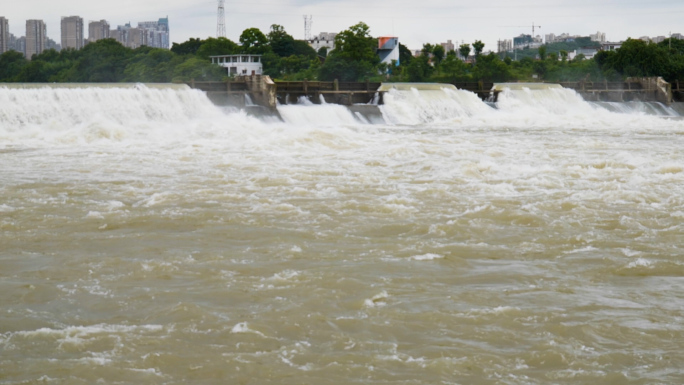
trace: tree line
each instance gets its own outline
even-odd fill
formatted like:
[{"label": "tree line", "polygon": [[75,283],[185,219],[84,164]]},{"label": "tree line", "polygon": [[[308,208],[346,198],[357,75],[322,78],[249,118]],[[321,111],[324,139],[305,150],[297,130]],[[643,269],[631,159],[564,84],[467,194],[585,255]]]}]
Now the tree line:
[{"label": "tree line", "polygon": [[335,39],[335,49],[329,52],[325,47],[316,52],[307,42],[294,39],[281,25],[272,25],[267,35],[256,28],[245,29],[236,43],[226,38],[191,39],[179,44],[175,42],[170,50],[145,47],[131,49],[110,38],[91,43],[80,49],[48,50],[27,60],[20,52],[10,51],[0,55],[0,82],[165,82],[198,80],[224,80],[228,77],[225,69],[211,63],[210,56],[237,54],[261,54],[265,73],[277,80],[363,81],[428,82],[455,82],[486,81],[495,82],[543,80],[550,82],[589,80],[596,81],[618,81],[630,76],[663,76],[668,82],[684,78],[684,41],[672,39],[657,44],[628,39],[618,51],[600,51],[592,60],[580,55],[569,61],[568,51],[592,42],[562,43],[545,45],[536,50],[526,49],[515,53],[521,60],[513,60],[510,53],[484,53],[485,44],[478,40],[470,44],[463,44],[453,51],[446,52],[441,44],[425,44],[419,55],[415,56],[401,43],[399,63],[381,63],[377,53],[378,39],[371,36],[369,26],[361,22],[339,33]]}]

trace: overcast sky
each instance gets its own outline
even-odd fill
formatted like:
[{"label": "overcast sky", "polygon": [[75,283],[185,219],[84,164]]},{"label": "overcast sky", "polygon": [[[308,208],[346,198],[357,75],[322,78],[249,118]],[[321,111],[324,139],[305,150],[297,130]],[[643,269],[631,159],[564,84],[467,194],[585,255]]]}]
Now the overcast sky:
[{"label": "overcast sky", "polygon": [[[280,24],[298,40],[304,37],[304,14],[313,15],[312,35],[322,32],[339,32],[360,21],[369,24],[372,36],[395,35],[411,49],[418,49],[425,43],[439,43],[448,40],[471,43],[480,38],[486,45],[485,50],[496,49],[497,39],[509,39],[522,33],[531,33],[533,23],[542,26],[535,34],[560,34],[566,32],[585,36],[598,31],[605,32],[609,41],[617,41],[632,37],[668,35],[676,32],[684,33],[684,0],[549,0],[545,2],[528,0],[451,1],[444,0],[226,0],[226,23],[227,37],[236,41],[245,28],[256,27],[267,33],[271,24]],[[151,21],[169,15],[172,42],[182,42],[191,37],[205,38],[216,35],[217,0],[127,0],[105,1],[79,0],[2,0],[0,15],[9,18],[10,32],[18,36],[25,36],[25,20],[30,19],[42,19],[47,23],[48,36],[60,43],[60,17],[76,15],[84,17],[86,38],[88,21],[106,19],[112,27],[128,22]]]}]

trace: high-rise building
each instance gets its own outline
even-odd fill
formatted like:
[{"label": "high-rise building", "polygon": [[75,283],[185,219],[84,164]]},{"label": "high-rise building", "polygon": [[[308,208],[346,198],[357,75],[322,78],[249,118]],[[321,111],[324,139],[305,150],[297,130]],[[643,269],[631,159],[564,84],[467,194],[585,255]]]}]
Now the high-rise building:
[{"label": "high-rise building", "polygon": [[62,48],[61,45],[56,42],[48,37],[47,39],[46,48],[47,49],[53,49],[59,52]]},{"label": "high-rise building", "polygon": [[503,40],[498,40],[497,43],[497,51],[498,53],[507,52],[513,51],[513,40],[509,39],[505,39]]},{"label": "high-rise building", "polygon": [[447,40],[447,42],[445,43],[441,43],[441,45],[447,53],[455,50],[455,46],[452,42],[452,40]]},{"label": "high-rise building", "polygon": [[140,28],[130,28],[128,31],[127,47],[134,49],[138,48],[142,46],[148,45],[148,37],[147,30]]},{"label": "high-rise building", "polygon": [[155,22],[139,22],[137,28],[131,27],[130,22],[122,26],[118,26],[116,30],[111,30],[109,36],[129,48],[135,49],[141,46],[147,46],[157,48],[169,49],[170,45],[169,35],[168,18],[163,18]]},{"label": "high-rise building", "polygon": [[61,46],[63,49],[72,48],[77,50],[83,48],[84,44],[84,34],[83,36],[84,28],[83,19],[78,16],[71,16],[67,17],[62,17],[61,22]]},{"label": "high-rise building", "polygon": [[596,34],[592,34],[589,36],[592,42],[593,41],[594,41],[602,43],[606,42],[606,35],[605,33],[597,32]]},{"label": "high-rise building", "polygon": [[10,44],[9,21],[4,17],[0,16],[0,54],[8,51],[11,49]]},{"label": "high-rise building", "polygon": [[46,26],[43,20],[26,20],[26,45],[25,52],[26,58],[30,60],[33,55],[42,53],[45,49],[47,40],[46,33]]},{"label": "high-rise building", "polygon": [[164,18],[161,18],[157,21],[138,22],[138,28],[144,30],[146,35],[146,45],[156,48],[169,49],[170,47],[170,39],[169,22],[168,17]]},{"label": "high-rise building", "polygon": [[14,50],[24,55],[26,54],[26,38],[23,36],[18,38],[16,37],[12,34],[10,34],[10,50]]},{"label": "high-rise building", "polygon": [[104,39],[110,38],[110,27],[109,23],[105,20],[98,21],[91,21],[89,24],[89,31],[88,42],[94,42],[99,40]]}]

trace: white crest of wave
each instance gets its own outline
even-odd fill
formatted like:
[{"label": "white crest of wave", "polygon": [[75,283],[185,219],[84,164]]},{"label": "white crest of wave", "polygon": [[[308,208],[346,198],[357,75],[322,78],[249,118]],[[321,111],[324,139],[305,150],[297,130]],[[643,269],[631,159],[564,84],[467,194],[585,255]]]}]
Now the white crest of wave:
[{"label": "white crest of wave", "polygon": [[504,88],[498,97],[497,108],[502,111],[513,111],[524,114],[529,113],[558,116],[570,116],[579,115],[596,116],[597,113],[608,112],[593,106],[582,98],[576,91],[560,87],[550,87],[535,89],[526,88],[518,89]]},{"label": "white crest of wave", "polygon": [[425,123],[452,122],[457,119],[492,113],[494,110],[486,104],[475,94],[471,92],[445,87],[441,89],[430,89],[420,90],[413,88],[407,90],[391,89],[384,96],[384,105],[380,107],[384,117],[388,123],[400,125],[417,125]]},{"label": "white crest of wave", "polygon": [[16,88],[0,87],[0,142],[22,142],[29,140],[48,142],[92,142],[102,140],[122,141],[130,137],[152,136],[161,139],[180,134],[185,131],[225,119],[226,114],[216,106],[200,91],[175,87],[163,88],[149,88],[143,85],[132,87],[70,87]]},{"label": "white crest of wave", "polygon": [[317,105],[313,103],[306,97],[300,97],[297,104],[291,105],[279,105],[277,108],[281,117],[286,123],[297,126],[310,126],[321,127],[358,125],[363,121],[357,120],[352,112],[344,106],[333,104],[327,104],[321,95],[321,104]]}]

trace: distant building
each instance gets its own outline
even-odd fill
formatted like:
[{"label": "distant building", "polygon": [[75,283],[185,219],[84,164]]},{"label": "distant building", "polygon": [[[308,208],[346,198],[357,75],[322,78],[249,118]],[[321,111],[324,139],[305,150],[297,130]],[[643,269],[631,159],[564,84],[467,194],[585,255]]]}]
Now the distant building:
[{"label": "distant building", "polygon": [[606,35],[605,33],[597,32],[598,33],[589,35],[591,41],[602,43],[606,42]]},{"label": "distant building", "polygon": [[680,33],[675,33],[671,35],[672,40],[673,39],[684,40],[684,35],[683,35]]},{"label": "distant building", "polygon": [[131,26],[130,22],[122,26],[118,26],[116,30],[111,30],[109,36],[120,42],[124,46],[134,49],[143,46],[148,46],[158,48],[169,49],[170,45],[169,34],[169,25],[168,18],[162,18],[158,21],[152,22],[139,22],[137,28]]},{"label": "distant building", "polygon": [[310,40],[307,40],[307,42],[313,49],[317,51],[322,48],[328,48],[328,52],[335,48],[335,39],[338,33],[332,33],[322,32],[317,36]]},{"label": "distant building", "polygon": [[593,59],[596,54],[597,54],[599,50],[598,48],[590,47],[583,47],[585,48],[580,48],[574,51],[569,53],[568,56],[569,60],[574,60],[578,55],[582,55],[587,59]]},{"label": "distant building", "polygon": [[101,20],[99,21],[91,21],[89,24],[89,29],[88,42],[93,42],[104,39],[110,38],[110,27],[109,23],[105,20]]},{"label": "distant building", "polygon": [[577,38],[581,37],[577,35],[571,35],[568,33],[564,33],[560,35],[550,34],[545,35],[545,40],[546,44],[558,43],[567,42],[574,42]]},{"label": "distant building", "polygon": [[128,47],[134,49],[144,46],[149,46],[148,39],[148,35],[145,29],[139,28],[130,28],[128,31]]},{"label": "distant building", "polygon": [[59,52],[62,48],[60,44],[49,38],[47,38],[46,49],[53,49]]},{"label": "distant building", "polygon": [[133,49],[140,47],[147,44],[147,35],[143,29],[139,28],[132,28],[130,22],[122,26],[118,26],[116,30],[110,30],[110,37],[116,40],[126,47]]},{"label": "distant building", "polygon": [[399,42],[398,37],[390,36],[384,37],[378,37],[378,54],[382,63],[390,64],[391,65],[393,61],[397,67],[400,63],[400,55]]},{"label": "distant building", "polygon": [[659,43],[665,41],[667,38],[664,36],[659,36],[651,39],[651,41],[655,43]]},{"label": "distant building", "polygon": [[261,61],[262,55],[222,55],[220,56],[210,56],[212,63],[220,66],[226,69],[227,74],[230,76],[238,76],[259,75],[263,75],[263,66]]},{"label": "distant building", "polygon": [[519,36],[514,38],[513,41],[514,49],[531,48],[531,49],[538,48],[543,44],[543,39],[539,36],[533,37],[527,34],[522,34]]},{"label": "distant building", "polygon": [[602,48],[600,48],[604,51],[614,51],[620,49],[622,44],[624,43],[620,42],[612,42],[614,43],[608,42],[606,42],[602,44]]},{"label": "distant building", "polygon": [[27,59],[31,60],[33,55],[42,53],[46,48],[47,39],[46,34],[46,26],[43,20],[26,20],[26,39],[25,54]]},{"label": "distant building", "polygon": [[161,18],[157,21],[139,22],[137,27],[145,32],[142,32],[146,35],[145,39],[146,43],[144,44],[154,48],[170,49],[169,24],[168,16],[165,18]]},{"label": "distant building", "polygon": [[83,18],[76,16],[61,17],[61,45],[63,49],[72,48],[77,50],[82,49],[85,43],[84,36],[84,27]]},{"label": "distant building", "polygon": [[497,51],[498,53],[507,52],[513,51],[513,40],[508,39],[510,40],[498,40],[497,45]]},{"label": "distant building", "polygon": [[455,51],[455,46],[452,42],[452,40],[447,40],[447,42],[445,43],[441,43],[441,45],[444,49],[446,53],[453,51]]},{"label": "distant building", "polygon": [[10,44],[9,21],[4,17],[0,16],[0,54],[8,51],[13,48],[11,48]]},{"label": "distant building", "polygon": [[22,36],[22,37],[17,38],[13,35],[11,35],[10,38],[10,45],[11,45],[10,49],[14,49],[16,51],[24,55],[26,55],[26,37]]}]

